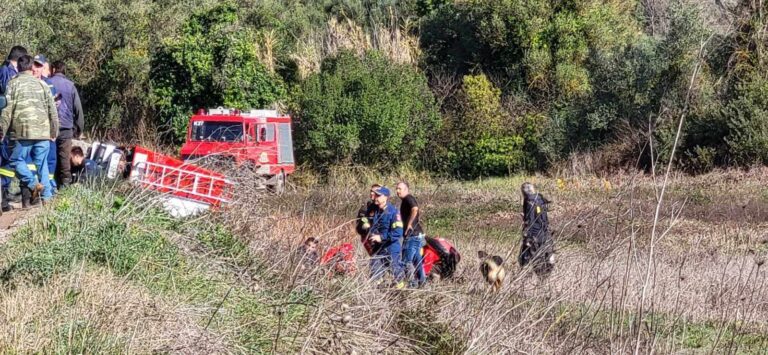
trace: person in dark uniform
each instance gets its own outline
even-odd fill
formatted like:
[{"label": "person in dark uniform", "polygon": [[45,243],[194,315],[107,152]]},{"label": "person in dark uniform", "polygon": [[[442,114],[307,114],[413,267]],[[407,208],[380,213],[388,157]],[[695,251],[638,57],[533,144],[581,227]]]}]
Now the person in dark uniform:
[{"label": "person in dark uniform", "polygon": [[[9,141],[6,136],[0,144],[0,179],[2,186],[2,212],[8,212],[12,210],[10,203],[12,198],[10,191],[11,180],[15,177],[15,172],[10,164],[10,154]],[[27,50],[21,46],[14,46],[11,50],[6,60],[0,68],[0,95],[5,96],[8,82],[18,74],[17,67],[18,59],[22,56],[27,55]]]},{"label": "person in dark uniform", "polygon": [[378,250],[371,259],[371,280],[379,280],[389,268],[397,288],[400,289],[404,287],[402,261],[402,246],[401,242],[403,234],[403,223],[399,212],[388,200],[391,194],[390,190],[383,186],[373,191],[376,195],[374,213],[371,224],[370,231],[370,241],[381,244]]},{"label": "person in dark uniform", "polygon": [[71,148],[69,156],[70,156],[70,161],[72,177],[72,183],[84,182],[87,179],[96,177],[101,174],[101,167],[93,160],[85,158],[82,148],[76,146]]},{"label": "person in dark uniform", "polygon": [[369,240],[369,233],[376,206],[375,201],[376,195],[374,191],[382,186],[378,184],[373,184],[370,189],[369,199],[360,209],[357,214],[357,218],[356,231],[361,238],[361,242],[370,256],[375,255],[380,245]]},{"label": "person in dark uniform", "polygon": [[521,266],[532,265],[536,274],[542,277],[548,276],[554,268],[554,246],[549,227],[549,222],[547,213],[549,201],[544,196],[537,192],[533,184],[527,182],[521,185],[521,190],[523,197],[523,234],[521,250],[518,261]]}]

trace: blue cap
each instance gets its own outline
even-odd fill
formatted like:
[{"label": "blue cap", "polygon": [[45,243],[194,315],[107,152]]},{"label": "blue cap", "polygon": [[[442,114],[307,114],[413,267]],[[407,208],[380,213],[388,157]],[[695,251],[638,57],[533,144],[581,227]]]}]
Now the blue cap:
[{"label": "blue cap", "polygon": [[46,56],[42,54],[39,54],[34,57],[34,62],[41,65],[44,65],[48,63]]},{"label": "blue cap", "polygon": [[390,197],[391,193],[389,189],[386,187],[382,186],[377,189],[374,190],[374,194],[382,196],[381,195],[388,197]]}]

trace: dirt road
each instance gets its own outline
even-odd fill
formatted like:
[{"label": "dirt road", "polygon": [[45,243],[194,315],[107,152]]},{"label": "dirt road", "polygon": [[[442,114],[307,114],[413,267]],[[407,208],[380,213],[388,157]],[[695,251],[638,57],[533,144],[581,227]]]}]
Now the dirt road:
[{"label": "dirt road", "polygon": [[28,210],[22,210],[20,204],[14,203],[10,204],[15,208],[12,211],[4,213],[0,217],[0,243],[5,243],[16,228],[17,228],[25,223],[34,215],[38,213],[42,210],[40,207],[33,208]]}]

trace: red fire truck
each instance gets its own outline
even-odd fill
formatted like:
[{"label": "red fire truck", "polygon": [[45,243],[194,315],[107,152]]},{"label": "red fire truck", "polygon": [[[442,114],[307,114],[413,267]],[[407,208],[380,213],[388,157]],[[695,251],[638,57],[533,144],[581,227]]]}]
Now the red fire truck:
[{"label": "red fire truck", "polygon": [[213,157],[233,164],[237,167],[249,169],[265,177],[266,186],[277,192],[283,191],[286,177],[295,170],[291,130],[291,117],[269,110],[252,110],[248,112],[218,108],[206,111],[202,110],[190,118],[187,139],[181,150],[181,160],[139,146],[125,147],[96,141],[90,144],[78,141],[78,145],[87,147],[89,158],[97,163],[105,173],[105,177],[112,179],[127,175],[131,181],[144,188],[159,192],[164,195],[164,206],[175,216],[186,216],[212,207],[218,207],[232,201],[237,183],[215,169],[198,164],[202,160]]},{"label": "red fire truck", "polygon": [[186,142],[181,149],[181,160],[195,163],[207,158],[215,157],[219,161],[233,162],[237,167],[250,169],[265,177],[268,186],[277,191],[283,191],[286,176],[293,173],[295,168],[291,129],[291,116],[281,115],[275,110],[258,110],[242,111],[220,108],[216,109],[200,110],[190,118]]}]

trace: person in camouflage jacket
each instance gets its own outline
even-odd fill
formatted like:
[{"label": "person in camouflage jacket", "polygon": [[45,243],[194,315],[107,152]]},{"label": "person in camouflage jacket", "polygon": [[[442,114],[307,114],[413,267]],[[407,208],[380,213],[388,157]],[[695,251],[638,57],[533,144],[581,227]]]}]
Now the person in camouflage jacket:
[{"label": "person in camouflage jacket", "polygon": [[[11,164],[22,182],[22,203],[25,207],[29,206],[29,202],[42,192],[43,201],[49,200],[52,196],[48,174],[48,167],[46,160],[51,140],[56,138],[58,131],[58,116],[56,107],[49,88],[46,83],[34,77],[31,72],[33,61],[32,57],[27,55],[20,57],[17,63],[19,74],[9,81],[6,92],[9,106],[2,112],[0,119],[0,133],[3,137],[7,135],[11,144]],[[27,167],[26,159],[30,157],[37,170],[35,175]]]}]

